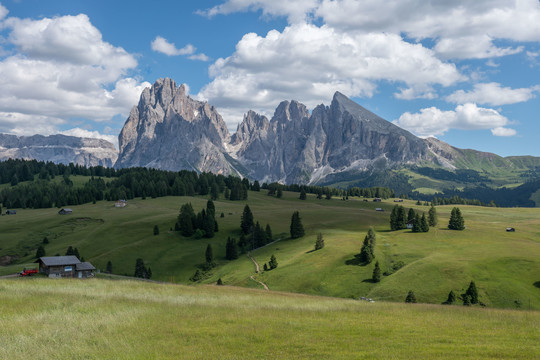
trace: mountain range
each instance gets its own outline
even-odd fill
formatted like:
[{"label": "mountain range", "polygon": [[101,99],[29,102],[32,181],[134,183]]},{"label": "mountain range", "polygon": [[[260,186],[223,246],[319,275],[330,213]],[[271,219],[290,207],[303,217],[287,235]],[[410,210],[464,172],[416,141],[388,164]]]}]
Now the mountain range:
[{"label": "mountain range", "polygon": [[[248,111],[234,133],[230,134],[223,119],[214,106],[190,97],[184,85],[179,86],[171,78],[162,78],[142,92],[138,104],[133,107],[118,137],[119,151],[114,150],[114,145],[104,140],[71,137],[62,135],[20,137],[0,134],[0,160],[11,158],[29,158],[60,163],[72,162],[88,166],[100,165],[119,168],[134,167],[148,167],[174,171],[183,169],[246,177],[263,182],[273,182],[305,184],[339,184],[348,186],[369,175],[394,170],[405,175],[406,182],[417,182],[412,188],[426,188],[430,191],[459,186],[459,182],[441,182],[451,171],[473,170],[482,175],[478,179],[499,179],[493,186],[522,183],[527,175],[536,176],[540,171],[540,158],[531,156],[509,157],[467,149],[459,149],[434,138],[422,139],[371,112],[337,91],[329,106],[319,105],[310,112],[306,106],[294,100],[281,102],[270,119],[253,111]],[[434,181],[430,171],[422,169],[427,168],[439,169]]]}]

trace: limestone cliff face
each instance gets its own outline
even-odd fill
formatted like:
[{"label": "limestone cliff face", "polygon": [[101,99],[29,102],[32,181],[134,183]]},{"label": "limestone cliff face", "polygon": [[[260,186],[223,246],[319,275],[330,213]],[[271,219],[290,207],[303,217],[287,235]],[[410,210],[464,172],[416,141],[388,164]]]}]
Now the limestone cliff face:
[{"label": "limestone cliff face", "polygon": [[432,159],[434,155],[425,141],[370,112],[337,91],[330,106],[319,105],[310,113],[305,105],[293,100],[281,102],[270,119],[249,110],[234,135],[230,137],[223,120],[213,107],[206,103],[194,100],[187,96],[184,86],[178,87],[172,79],[160,79],[150,88],[144,90],[138,105],[134,107],[119,136],[120,152],[116,167],[146,166],[169,170],[186,169],[200,171],[208,171],[225,175],[238,173],[236,169],[241,168],[242,174],[253,180],[289,183],[321,183],[328,175],[368,171],[399,165],[416,163]]},{"label": "limestone cliff face", "polygon": [[[286,183],[318,183],[330,174],[351,171],[365,171],[377,166],[388,167],[397,164],[414,163],[427,158],[429,150],[424,141],[370,112],[341,94],[336,92],[329,108],[322,105],[316,107],[310,115],[305,106],[295,101],[281,103],[270,121],[253,121],[258,115],[250,112],[239,127],[241,141],[237,146],[236,157],[249,169],[251,178],[268,181],[280,181]],[[248,136],[245,129],[250,129]]]},{"label": "limestone cliff face", "polygon": [[117,159],[117,151],[112,143],[101,139],[72,137],[74,136],[56,135],[45,136],[39,135],[18,137],[13,135],[0,134],[0,161],[6,160],[10,158],[15,159],[34,159],[40,161],[49,161],[66,164],[72,163],[87,166],[99,166],[112,167]]},{"label": "limestone cliff face", "polygon": [[172,79],[159,79],[152,87],[144,90],[140,98],[139,104],[133,108],[119,136],[119,156],[115,168],[143,166],[175,171],[183,169],[212,172],[227,175],[234,172],[226,158],[225,144],[229,142],[230,136],[223,120],[214,107],[205,102],[195,100],[186,95],[185,86],[178,87]]}]

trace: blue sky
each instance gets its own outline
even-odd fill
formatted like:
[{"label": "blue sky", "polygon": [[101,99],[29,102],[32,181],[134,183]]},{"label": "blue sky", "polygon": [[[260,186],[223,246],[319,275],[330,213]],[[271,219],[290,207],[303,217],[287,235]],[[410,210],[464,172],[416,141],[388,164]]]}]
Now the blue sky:
[{"label": "blue sky", "polygon": [[205,100],[216,106],[232,132],[249,108],[270,117],[280,101],[295,99],[311,108],[322,103],[329,105],[334,91],[340,91],[368,109],[420,136],[434,136],[454,146],[492,152],[502,155],[540,155],[537,137],[540,133],[540,2],[536,0],[481,0],[475,1],[377,0],[231,0],[209,1],[0,0],[0,132],[21,135],[63,133],[81,136],[103,137],[114,141],[142,89],[163,76],[188,85],[192,97]]}]

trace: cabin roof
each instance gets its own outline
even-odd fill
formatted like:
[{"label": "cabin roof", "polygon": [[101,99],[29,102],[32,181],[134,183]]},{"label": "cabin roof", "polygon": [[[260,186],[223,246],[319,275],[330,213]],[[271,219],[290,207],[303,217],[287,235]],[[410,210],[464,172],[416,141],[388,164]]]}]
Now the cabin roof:
[{"label": "cabin roof", "polygon": [[91,263],[87,262],[81,262],[83,263],[76,264],[76,270],[79,271],[90,270],[94,270],[96,269]]},{"label": "cabin roof", "polygon": [[39,262],[39,261],[43,262],[46,266],[59,266],[68,265],[81,264],[80,260],[75,256],[71,255],[67,256],[62,256],[46,257],[42,257],[35,261],[35,262]]}]

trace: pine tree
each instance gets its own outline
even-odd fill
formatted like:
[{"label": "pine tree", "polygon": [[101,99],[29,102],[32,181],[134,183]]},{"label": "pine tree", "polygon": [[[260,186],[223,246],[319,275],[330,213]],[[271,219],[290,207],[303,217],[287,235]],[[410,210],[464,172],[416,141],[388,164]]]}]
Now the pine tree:
[{"label": "pine tree", "polygon": [[359,255],[360,260],[363,264],[367,264],[371,263],[375,256],[374,252],[376,241],[376,236],[374,230],[370,227],[367,234],[364,239],[363,244],[361,251]]},{"label": "pine tree", "polygon": [[398,230],[397,218],[397,214],[399,205],[395,205],[392,210],[390,217],[390,229],[393,231]]},{"label": "pine tree", "polygon": [[65,254],[66,256],[70,256],[74,255],[74,251],[72,246],[69,246]]},{"label": "pine tree", "polygon": [[106,272],[110,274],[111,274],[113,269],[112,264],[113,263],[109,260],[106,265]]},{"label": "pine tree", "polygon": [[432,204],[428,214],[428,223],[430,227],[434,227],[437,225],[438,221],[438,219],[436,209],[434,205]]},{"label": "pine tree", "polygon": [[265,263],[263,267],[264,271],[268,271],[269,269],[267,264]]},{"label": "pine tree", "polygon": [[45,256],[45,251],[44,247],[40,245],[37,250],[36,253],[35,257],[39,259],[40,258],[44,256]]},{"label": "pine tree", "polygon": [[456,297],[455,293],[451,290],[448,295],[448,297],[446,301],[441,304],[450,305],[451,305],[455,303],[456,299]]},{"label": "pine tree", "polygon": [[159,235],[159,229],[158,225],[154,225],[153,232],[154,235]]},{"label": "pine tree", "polygon": [[253,231],[254,224],[254,220],[253,215],[248,205],[246,204],[244,208],[243,213],[241,219],[241,225],[240,225],[242,233],[247,235]]},{"label": "pine tree", "polygon": [[451,216],[449,222],[448,228],[454,230],[464,230],[465,226],[464,225],[464,220],[461,213],[460,209],[456,207],[454,207],[451,212]]},{"label": "pine tree", "polygon": [[276,197],[278,198],[282,198],[283,194],[283,192],[280,186],[277,190],[277,192]]},{"label": "pine tree", "polygon": [[317,239],[315,243],[315,250],[319,250],[323,248],[324,248],[324,240],[321,232],[317,235]]},{"label": "pine tree", "polygon": [[228,237],[226,245],[226,259],[229,260],[233,260],[238,259],[238,246],[235,239],[234,238]]},{"label": "pine tree", "polygon": [[206,209],[206,214],[214,218],[215,218],[215,212],[216,214],[214,202],[212,200],[208,200],[207,202]]},{"label": "pine tree", "polygon": [[222,279],[220,277],[217,281],[216,285],[220,285],[219,286],[223,285]]},{"label": "pine tree", "polygon": [[210,238],[214,237],[215,227],[216,222],[212,211],[209,212],[203,211],[201,231],[202,229],[206,238]]},{"label": "pine tree", "polygon": [[258,248],[266,244],[266,234],[265,232],[260,225],[261,224],[257,221],[252,233],[252,249]]},{"label": "pine tree", "polygon": [[306,200],[307,196],[304,188],[302,188],[300,194],[299,199],[302,200]]},{"label": "pine tree", "polygon": [[410,290],[407,295],[406,299],[405,300],[406,303],[417,303],[417,301],[413,291],[411,290]]},{"label": "pine tree", "polygon": [[80,258],[80,256],[79,252],[77,248],[74,248],[73,251],[73,255],[77,257],[78,258]]},{"label": "pine tree", "polygon": [[266,243],[271,243],[273,239],[273,236],[271,228],[269,224],[267,224],[265,230]]},{"label": "pine tree", "polygon": [[377,262],[376,260],[374,271],[373,269],[372,280],[375,283],[380,282],[381,278],[381,271],[378,260]]},{"label": "pine tree", "polygon": [[137,258],[136,261],[134,276],[134,277],[141,278],[145,278],[146,276],[146,269],[144,265],[144,262],[142,258]]},{"label": "pine tree", "polygon": [[177,226],[183,236],[192,236],[195,230],[194,225],[196,217],[191,203],[187,203],[181,206],[180,213],[178,217]]},{"label": "pine tree", "polygon": [[413,224],[412,231],[413,233],[417,233],[421,231],[421,227],[419,214],[415,214],[415,216],[413,220]]},{"label": "pine tree", "polygon": [[272,254],[269,262],[269,266],[270,270],[277,268],[278,264],[276,257]]},{"label": "pine tree", "polygon": [[260,192],[260,184],[258,180],[255,180],[252,186],[251,190],[253,191]]},{"label": "pine tree", "polygon": [[190,281],[194,282],[198,282],[198,281],[202,280],[203,276],[200,270],[198,269],[197,269],[193,276],[190,279]]},{"label": "pine tree", "polygon": [[407,221],[408,222],[415,219],[416,214],[413,208],[410,208],[408,212]]},{"label": "pine tree", "polygon": [[406,224],[405,209],[403,206],[399,205],[397,209],[396,216],[396,230],[404,229],[406,228]]},{"label": "pine tree", "polygon": [[290,230],[290,234],[292,239],[303,237],[305,233],[304,228],[302,224],[300,216],[298,211],[295,211],[292,216],[291,219]]},{"label": "pine tree", "polygon": [[465,294],[468,298],[469,297],[471,305],[472,304],[477,304],[479,303],[478,292],[475,284],[474,281],[471,281],[469,286]]},{"label": "pine tree", "polygon": [[46,237],[44,237],[42,241],[43,244],[49,244],[49,239]]},{"label": "pine tree", "polygon": [[210,195],[212,200],[217,200],[219,197],[219,190],[218,186],[214,181],[211,186]]},{"label": "pine tree", "polygon": [[208,243],[205,254],[206,266],[211,268],[215,266],[212,247]]},{"label": "pine tree", "polygon": [[429,226],[427,220],[425,216],[425,213],[423,213],[421,218],[420,221],[420,228],[421,232],[429,232]]}]

